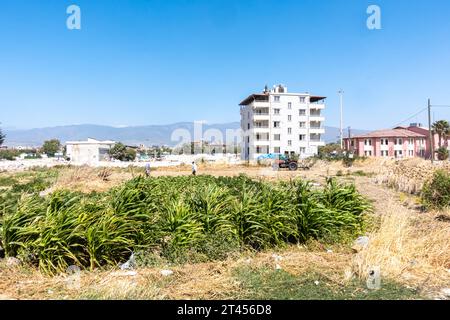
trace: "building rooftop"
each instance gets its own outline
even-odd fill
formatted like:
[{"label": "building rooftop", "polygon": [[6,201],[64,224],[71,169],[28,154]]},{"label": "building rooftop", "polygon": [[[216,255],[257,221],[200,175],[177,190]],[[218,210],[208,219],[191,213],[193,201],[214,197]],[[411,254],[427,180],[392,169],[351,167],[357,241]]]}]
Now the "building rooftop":
[{"label": "building rooftop", "polygon": [[394,137],[405,138],[421,137],[425,138],[426,136],[425,134],[417,133],[402,127],[396,127],[398,128],[379,130],[375,131],[365,134],[353,136],[352,138],[390,138]]},{"label": "building rooftop", "polygon": [[117,142],[109,140],[102,141],[90,138],[86,139],[88,140],[82,141],[67,141],[66,144],[102,144],[114,144]]}]

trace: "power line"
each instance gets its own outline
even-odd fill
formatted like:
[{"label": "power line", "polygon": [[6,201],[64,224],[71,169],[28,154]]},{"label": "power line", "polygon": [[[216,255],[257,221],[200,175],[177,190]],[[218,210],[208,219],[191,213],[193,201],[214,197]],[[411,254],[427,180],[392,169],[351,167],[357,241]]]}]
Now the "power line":
[{"label": "power line", "polygon": [[408,121],[417,116],[428,109],[427,107],[426,107],[422,109],[413,115],[397,124],[392,127],[396,127],[402,124],[407,121]]}]

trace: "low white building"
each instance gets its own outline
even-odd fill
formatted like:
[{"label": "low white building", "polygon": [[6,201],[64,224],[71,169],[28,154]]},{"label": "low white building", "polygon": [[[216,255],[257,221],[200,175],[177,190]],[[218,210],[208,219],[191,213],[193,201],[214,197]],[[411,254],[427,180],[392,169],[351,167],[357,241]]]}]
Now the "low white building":
[{"label": "low white building", "polygon": [[82,164],[95,165],[100,161],[104,161],[109,160],[109,150],[115,145],[115,141],[101,141],[94,139],[88,138],[87,141],[66,141],[66,153],[71,162],[78,164]]}]

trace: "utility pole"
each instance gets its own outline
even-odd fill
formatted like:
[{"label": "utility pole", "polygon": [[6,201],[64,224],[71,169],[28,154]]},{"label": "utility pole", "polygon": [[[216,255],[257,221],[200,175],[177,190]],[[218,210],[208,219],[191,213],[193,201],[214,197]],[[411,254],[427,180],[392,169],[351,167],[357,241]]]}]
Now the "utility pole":
[{"label": "utility pole", "polygon": [[428,117],[429,135],[430,144],[431,158],[431,162],[434,163],[434,135],[432,131],[431,116],[431,101],[432,100],[428,99]]},{"label": "utility pole", "polygon": [[340,139],[341,149],[343,149],[343,95],[344,91],[342,89],[338,92],[340,96]]}]

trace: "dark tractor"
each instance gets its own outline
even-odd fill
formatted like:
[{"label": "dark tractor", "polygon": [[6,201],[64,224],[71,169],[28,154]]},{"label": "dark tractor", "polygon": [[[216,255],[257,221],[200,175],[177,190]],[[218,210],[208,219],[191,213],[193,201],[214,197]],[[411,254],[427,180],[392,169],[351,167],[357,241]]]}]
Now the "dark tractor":
[{"label": "dark tractor", "polygon": [[286,156],[282,155],[281,155],[276,159],[274,160],[273,167],[274,170],[285,169],[289,169],[290,171],[294,171],[298,170],[298,161],[290,158]]}]

